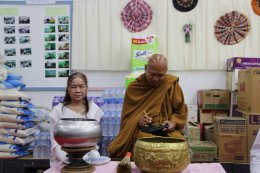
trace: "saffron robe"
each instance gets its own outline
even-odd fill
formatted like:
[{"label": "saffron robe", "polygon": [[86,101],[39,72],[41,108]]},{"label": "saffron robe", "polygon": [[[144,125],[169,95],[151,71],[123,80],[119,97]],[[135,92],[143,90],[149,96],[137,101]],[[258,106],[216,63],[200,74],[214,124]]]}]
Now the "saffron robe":
[{"label": "saffron robe", "polygon": [[183,132],[184,126],[187,120],[187,108],[184,102],[184,97],[181,88],[178,83],[178,78],[170,74],[166,74],[166,77],[162,84],[158,87],[154,87],[150,86],[144,74],[142,74],[134,81],[129,85],[126,91],[125,95],[120,128],[120,132],[110,144],[108,147],[108,150],[111,158],[123,158],[126,152],[128,151],[132,152],[137,138],[154,136],[153,134],[142,132],[140,131],[138,123],[145,110],[147,112],[148,116],[152,117],[152,125],[158,125],[163,123],[163,121],[168,120],[176,123],[176,127],[174,131],[167,133],[167,136],[176,138],[180,139],[184,139]]}]

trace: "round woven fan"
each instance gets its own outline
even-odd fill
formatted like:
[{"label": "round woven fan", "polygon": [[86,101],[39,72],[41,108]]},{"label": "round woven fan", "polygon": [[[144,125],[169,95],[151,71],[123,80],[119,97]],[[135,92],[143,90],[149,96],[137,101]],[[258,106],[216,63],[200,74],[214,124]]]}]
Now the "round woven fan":
[{"label": "round woven fan", "polygon": [[251,3],[252,8],[255,13],[255,14],[260,15],[260,0],[252,0]]},{"label": "round woven fan", "polygon": [[141,0],[131,0],[124,8],[122,12],[121,13],[121,18],[123,25],[128,31],[133,32],[140,32],[147,28],[150,24],[152,20],[152,15],[153,13],[151,8],[145,1]]},{"label": "round woven fan", "polygon": [[173,5],[177,10],[182,12],[186,12],[190,11],[195,8],[198,2],[198,0],[172,0],[173,4]]},{"label": "round woven fan", "polygon": [[249,31],[250,27],[249,22],[246,16],[236,11],[232,11],[232,12],[227,13],[220,17],[216,22],[214,27],[215,29],[215,36],[218,41],[225,45],[232,45],[237,43],[244,39]]}]

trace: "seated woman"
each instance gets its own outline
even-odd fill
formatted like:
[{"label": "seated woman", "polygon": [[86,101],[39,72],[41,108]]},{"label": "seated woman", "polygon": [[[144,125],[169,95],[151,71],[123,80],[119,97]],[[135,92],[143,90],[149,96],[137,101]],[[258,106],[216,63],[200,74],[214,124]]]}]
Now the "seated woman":
[{"label": "seated woman", "polygon": [[50,114],[51,132],[50,130],[51,136],[51,145],[50,166],[52,167],[56,165],[67,161],[67,156],[66,158],[67,153],[65,151],[61,150],[61,146],[55,141],[54,136],[54,128],[58,121],[62,118],[85,118],[94,119],[99,122],[104,114],[102,110],[93,102],[88,101],[87,96],[87,92],[88,84],[86,76],[83,73],[77,72],[69,76],[67,83],[67,87],[65,97],[62,103],[60,103],[56,106],[54,108]]}]

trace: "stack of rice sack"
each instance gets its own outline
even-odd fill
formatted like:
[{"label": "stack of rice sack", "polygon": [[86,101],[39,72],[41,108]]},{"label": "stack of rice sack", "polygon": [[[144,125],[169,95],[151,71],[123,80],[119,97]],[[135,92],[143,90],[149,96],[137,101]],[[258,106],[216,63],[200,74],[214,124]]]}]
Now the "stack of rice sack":
[{"label": "stack of rice sack", "polygon": [[[22,77],[22,76],[17,75],[9,73],[7,73],[6,80],[3,75],[2,80],[0,78],[0,89],[5,89],[3,90],[7,89],[18,88],[22,90],[25,88],[25,84],[21,81]],[[4,70],[2,70],[4,69],[0,70],[4,75]]]},{"label": "stack of rice sack", "polygon": [[9,89],[15,88],[19,89],[23,89],[25,88],[25,84],[21,81],[22,77],[23,76],[12,74],[12,69],[4,65],[4,58],[3,58],[0,53],[0,89],[4,90]]},{"label": "stack of rice sack", "polygon": [[29,145],[34,139],[33,135],[36,131],[34,127],[36,123],[35,122],[37,119],[35,115],[35,112],[30,109],[34,107],[34,105],[30,103],[30,98],[23,92],[16,89],[9,89],[5,90],[0,90],[0,149],[0,158],[14,158],[24,156],[30,154],[30,153],[27,149]]}]

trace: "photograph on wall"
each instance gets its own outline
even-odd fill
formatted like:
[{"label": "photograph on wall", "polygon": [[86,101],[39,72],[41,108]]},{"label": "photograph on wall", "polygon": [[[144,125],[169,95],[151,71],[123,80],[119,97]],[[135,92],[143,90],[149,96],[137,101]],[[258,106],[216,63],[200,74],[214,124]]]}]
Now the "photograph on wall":
[{"label": "photograph on wall", "polygon": [[55,33],[56,32],[55,25],[45,25],[44,28],[44,32],[47,33]]},{"label": "photograph on wall", "polygon": [[19,24],[30,24],[30,17],[28,16],[19,16]]},{"label": "photograph on wall", "polygon": [[3,63],[10,68],[16,68],[16,60],[7,60]]},{"label": "photograph on wall", "polygon": [[70,66],[69,65],[69,61],[59,61],[58,63],[58,67],[61,68],[69,68]]},{"label": "photograph on wall", "polygon": [[52,78],[56,77],[56,70],[45,70],[45,77],[48,78]]},{"label": "photograph on wall", "polygon": [[58,19],[58,24],[69,24],[69,16],[59,16]]},{"label": "photograph on wall", "polygon": [[20,63],[20,67],[23,68],[28,68],[32,67],[32,61],[30,60],[21,60]]},{"label": "photograph on wall", "polygon": [[11,17],[4,17],[4,24],[15,24],[15,17],[13,16]]},{"label": "photograph on wall", "polygon": [[68,60],[69,58],[69,52],[59,52],[58,55],[58,59],[61,60]]},{"label": "photograph on wall", "polygon": [[45,64],[45,68],[47,69],[52,68],[56,68],[56,62],[54,61],[46,61]]},{"label": "photograph on wall", "polygon": [[59,71],[58,74],[59,77],[68,77],[69,75],[69,70],[62,70],[64,71]]},{"label": "photograph on wall", "polygon": [[51,16],[51,17],[48,16],[44,18],[44,24],[55,24],[55,17]]},{"label": "photograph on wall", "polygon": [[15,34],[15,26],[5,26],[4,29],[4,34]]},{"label": "photograph on wall", "polygon": [[59,43],[58,50],[69,50],[69,43]]},{"label": "photograph on wall", "polygon": [[4,43],[7,44],[15,44],[16,43],[16,39],[15,36],[10,36],[12,37],[4,37]]},{"label": "photograph on wall", "polygon": [[45,52],[45,60],[55,60],[56,58],[56,52]]},{"label": "photograph on wall", "polygon": [[19,26],[19,34],[26,34],[30,33],[30,26]]},{"label": "photograph on wall", "polygon": [[14,48],[7,48],[9,49],[4,49],[4,55],[7,56],[16,56],[16,49]]},{"label": "photograph on wall", "polygon": [[69,32],[69,25],[58,25],[58,32]]},{"label": "photograph on wall", "polygon": [[31,36],[20,36],[19,39],[19,43],[22,44],[30,44],[31,42]]},{"label": "photograph on wall", "polygon": [[56,43],[45,43],[45,50],[56,50]]},{"label": "photograph on wall", "polygon": [[56,41],[56,35],[54,34],[47,34],[49,35],[45,35],[45,41],[47,42],[52,41]]},{"label": "photograph on wall", "polygon": [[64,41],[69,41],[69,34],[59,34],[58,37],[58,41],[61,41],[59,42]]},{"label": "photograph on wall", "polygon": [[32,49],[30,48],[20,48],[20,54],[23,55],[31,55],[32,53]]},{"label": "photograph on wall", "polygon": [[[71,18],[70,14],[72,10],[72,2],[63,2],[58,4],[48,5],[27,5],[14,2],[4,1],[0,6],[0,41],[0,54],[3,56],[7,66],[11,68],[14,72],[23,76],[23,81],[29,88],[34,87],[63,87],[67,79],[63,76],[67,76],[70,72],[70,60],[71,52],[70,54],[71,38],[70,31],[71,25]],[[36,75],[37,79],[32,79],[32,74]],[[63,72],[58,76],[58,70]],[[59,61],[68,61],[66,62],[61,62],[59,67]],[[47,83],[52,82],[51,86]]]}]

